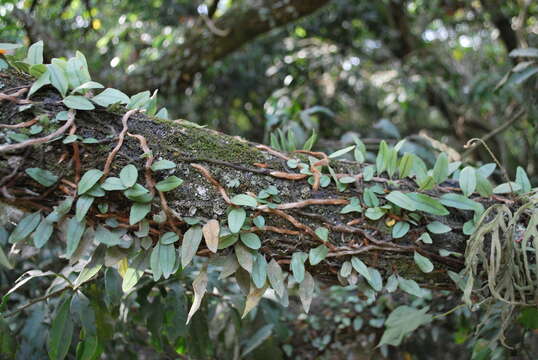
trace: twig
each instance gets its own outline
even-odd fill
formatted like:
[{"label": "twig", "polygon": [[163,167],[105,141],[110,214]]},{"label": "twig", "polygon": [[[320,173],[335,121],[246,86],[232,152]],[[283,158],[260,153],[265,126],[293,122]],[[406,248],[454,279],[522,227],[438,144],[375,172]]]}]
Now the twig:
[{"label": "twig", "polygon": [[26,304],[10,312],[6,313],[1,316],[6,317],[10,317],[31,306],[39,302],[44,301],[50,298],[55,297],[62,294],[65,290],[71,289],[71,287],[67,286],[63,288],[51,293],[32,300]]},{"label": "twig", "polygon": [[130,116],[137,111],[137,109],[133,109],[128,111],[123,115],[122,120],[123,128],[118,137],[118,142],[116,146],[110,153],[107,158],[103,171],[103,180],[107,176],[110,171],[111,164],[115,156],[120,149],[123,143],[125,135],[128,131],[128,127],[127,123]]},{"label": "twig", "polygon": [[277,171],[272,171],[268,174],[270,175],[277,178],[281,178],[289,180],[301,180],[309,176],[306,174],[289,173],[285,172]]},{"label": "twig", "polygon": [[145,180],[148,187],[152,196],[153,196],[155,188],[155,183],[152,176],[152,172],[151,168],[154,158],[151,150],[147,144],[147,140],[144,136],[137,134],[132,134],[127,132],[128,136],[135,138],[139,141],[142,149],[147,156],[145,166]]},{"label": "twig", "polygon": [[23,88],[10,95],[4,93],[0,93],[0,100],[7,100],[13,102],[17,104],[30,104],[33,102],[32,101],[25,99],[17,99],[17,97],[25,93],[28,89],[29,88]]},{"label": "twig", "polygon": [[298,235],[301,233],[298,231],[288,229],[280,228],[273,226],[261,226],[259,227],[252,227],[250,230],[254,232],[263,231],[269,231],[281,234],[294,235]]},{"label": "twig", "polygon": [[320,238],[309,226],[302,223],[296,219],[291,215],[283,211],[278,209],[265,208],[263,209],[258,209],[264,212],[271,213],[279,216],[285,219],[294,225],[295,227],[304,231],[316,240],[324,244],[328,247],[333,251],[337,248],[331,243]]},{"label": "twig", "polygon": [[[276,206],[276,209],[282,210],[296,208],[300,208],[313,205],[345,205],[349,203],[349,200],[345,199],[309,199],[301,201],[290,203],[280,204]],[[268,205],[261,205],[256,208],[263,211],[268,208]]]},{"label": "twig", "polygon": [[28,140],[21,143],[13,144],[8,144],[0,146],[0,153],[24,148],[29,146],[41,144],[49,141],[61,135],[66,132],[69,127],[74,123],[76,111],[71,109],[68,114],[68,118],[65,124],[54,132],[44,137],[33,139]]},{"label": "twig", "polygon": [[304,150],[296,150],[297,153],[302,153],[317,157],[321,159],[310,166],[310,170],[313,174],[314,178],[313,191],[318,191],[320,185],[321,173],[317,167],[320,166],[325,166],[329,165],[329,161],[328,157],[325,153],[321,152],[315,152]]},{"label": "twig", "polygon": [[[505,130],[527,112],[525,109],[520,109],[513,117],[497,128],[493,130],[480,139],[483,143],[495,136],[501,133]],[[474,150],[478,148],[474,143],[469,145],[467,150],[462,154],[462,158],[465,158],[471,154]]]},{"label": "twig", "polygon": [[228,35],[230,31],[229,29],[224,30],[217,28],[215,24],[213,22],[208,16],[204,14],[200,14],[201,17],[204,21],[207,27],[208,27],[211,32],[220,37],[224,37]]},{"label": "twig", "polygon": [[0,124],[0,128],[14,129],[21,128],[25,128],[30,126],[34,124],[38,121],[35,117],[34,119],[24,122],[16,124]]},{"label": "twig", "polygon": [[206,179],[217,188],[224,200],[228,205],[232,204],[230,199],[226,191],[218,181],[212,177],[208,170],[204,167],[202,165],[191,163],[190,165],[196,169],[203,174]]},{"label": "twig", "polygon": [[291,159],[287,156],[265,145],[257,145],[256,148],[262,150],[263,150],[277,157],[287,161],[288,160],[290,160]]}]

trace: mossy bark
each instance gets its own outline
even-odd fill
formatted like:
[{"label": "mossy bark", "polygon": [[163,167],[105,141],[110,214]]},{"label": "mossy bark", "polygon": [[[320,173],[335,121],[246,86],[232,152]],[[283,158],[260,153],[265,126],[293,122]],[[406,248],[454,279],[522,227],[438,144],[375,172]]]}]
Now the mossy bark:
[{"label": "mossy bark", "polygon": [[[184,180],[183,185],[166,194],[168,205],[180,217],[198,217],[204,220],[215,218],[225,225],[229,206],[215,186],[191,164],[203,165],[231,196],[248,192],[256,194],[272,184],[278,189],[281,205],[313,199],[348,199],[353,196],[362,197],[363,188],[374,184],[358,181],[346,191],[340,192],[332,185],[315,192],[306,180],[289,180],[270,175],[271,171],[298,173],[286,167],[286,161],[243,139],[230,136],[183,121],[162,120],[135,113],[128,121],[128,133],[144,135],[155,159],[168,159],[178,164],[173,174]],[[404,277],[415,279],[426,286],[445,287],[451,283],[447,275],[447,270],[459,271],[464,264],[461,258],[439,256],[438,251],[442,249],[463,253],[467,237],[462,234],[462,226],[473,214],[463,211],[452,211],[450,215],[436,219],[450,225],[453,230],[447,234],[433,236],[433,244],[427,245],[416,241],[425,230],[426,221],[412,228],[404,238],[393,240],[384,219],[372,222],[359,213],[341,214],[342,205],[310,205],[282,210],[285,214],[311,229],[325,227],[330,230],[329,239],[331,250],[327,258],[318,265],[308,269],[314,276],[327,282],[335,282],[342,263],[354,255],[384,274],[397,273]],[[49,170],[62,179],[74,182],[75,170],[72,144],[63,144],[61,138],[51,142],[17,151],[1,154],[0,165],[2,188],[2,201],[28,210],[50,209],[65,196],[60,182],[51,188],[44,188],[25,174],[25,169],[35,167]],[[117,135],[122,129],[121,118],[125,111],[119,108],[107,110],[102,108],[90,111],[78,111],[76,115],[76,133],[83,138],[95,137],[100,143],[86,144],[79,142],[81,173],[93,168],[102,169],[109,152],[117,145]],[[269,258],[275,258],[286,268],[293,253],[299,251],[307,252],[312,248],[320,245],[321,241],[275,212],[250,209],[249,216],[264,214],[267,226],[298,233],[292,235],[268,230],[258,232],[263,241],[262,252]],[[12,125],[30,120],[39,115],[48,114],[51,119],[60,111],[66,110],[53,88],[45,88],[33,97],[32,108],[19,112],[22,105],[9,101],[0,102],[0,123]],[[145,158],[140,158],[143,153],[138,140],[127,136],[112,164],[111,175],[117,175],[122,167],[130,163],[136,165],[143,179]],[[107,201],[110,205],[110,211],[127,217],[131,203],[119,194],[107,193],[106,197],[97,199],[96,203]],[[0,73],[0,79],[5,85],[4,92],[30,84],[31,80],[15,72]],[[429,257],[436,269],[428,274],[422,273],[415,264],[413,258],[415,251]],[[341,173],[358,174],[362,167],[355,162],[331,161],[331,166]],[[399,180],[400,191],[417,190],[413,181]],[[0,135],[2,143],[11,142],[7,136],[8,129],[2,128]],[[95,203],[88,216],[96,221],[98,213]],[[379,183],[388,193],[393,185],[380,179]],[[162,204],[157,200],[153,204],[152,213],[159,213]],[[170,174],[154,173],[155,182]],[[180,230],[186,231],[188,225],[180,222]],[[355,225],[346,225],[355,219]],[[60,126],[52,123],[51,128]]]}]

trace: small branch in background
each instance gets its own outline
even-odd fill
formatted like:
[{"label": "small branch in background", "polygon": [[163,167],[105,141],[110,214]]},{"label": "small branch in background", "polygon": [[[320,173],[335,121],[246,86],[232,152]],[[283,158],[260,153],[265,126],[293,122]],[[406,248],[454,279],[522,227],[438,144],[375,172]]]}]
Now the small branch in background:
[{"label": "small branch in background", "polygon": [[[491,138],[501,133],[514,123],[526,113],[526,109],[520,109],[517,113],[513,115],[510,119],[500,126],[487,134],[484,137],[480,138],[481,142],[485,142]],[[462,159],[466,158],[476,149],[478,144],[470,146],[462,155]]]}]

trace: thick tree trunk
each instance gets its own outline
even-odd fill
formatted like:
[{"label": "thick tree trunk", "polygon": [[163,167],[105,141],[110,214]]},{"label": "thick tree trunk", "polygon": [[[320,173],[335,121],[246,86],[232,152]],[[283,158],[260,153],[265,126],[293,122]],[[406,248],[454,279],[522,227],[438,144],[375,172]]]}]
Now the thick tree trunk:
[{"label": "thick tree trunk", "polygon": [[288,24],[302,17],[310,14],[327,4],[331,0],[293,0],[276,2],[269,0],[237,1],[225,14],[214,21],[206,16],[201,16],[196,25],[189,29],[182,44],[172,46],[155,62],[154,66],[143,67],[140,72],[131,77],[136,81],[127,84],[129,91],[140,91],[150,88],[165,88],[172,93],[178,90],[182,90],[190,86],[196,74],[203,71],[213,63],[221,59],[240,48],[258,36],[278,27]]},{"label": "thick tree trunk", "polygon": [[[188,227],[180,218],[191,217],[220,220],[221,224],[226,223],[228,205],[225,197],[245,193],[256,194],[273,184],[279,191],[280,202],[274,209],[261,205],[249,212],[249,216],[264,215],[266,219],[265,227],[255,229],[263,240],[262,252],[269,258],[275,258],[286,268],[293,253],[299,251],[307,252],[323,242],[312,230],[323,226],[330,230],[328,245],[330,250],[326,260],[308,270],[317,278],[329,282],[335,282],[341,264],[352,256],[357,256],[367,264],[378,269],[384,274],[396,272],[404,277],[414,279],[427,286],[444,287],[450,284],[446,270],[458,271],[464,266],[461,258],[439,256],[437,250],[444,249],[464,253],[466,238],[461,231],[463,223],[472,216],[471,212],[453,210],[450,215],[437,219],[450,225],[453,230],[446,234],[433,236],[433,244],[427,245],[415,241],[425,230],[425,223],[416,226],[402,239],[393,239],[384,218],[378,221],[370,221],[360,213],[340,214],[342,208],[353,195],[361,198],[364,189],[375,184],[382,186],[388,194],[397,185],[401,191],[416,191],[416,185],[411,180],[396,180],[392,183],[383,178],[375,178],[366,184],[358,175],[356,182],[344,192],[339,192],[332,184],[315,192],[306,179],[291,180],[292,176],[300,177],[298,171],[287,167],[286,161],[274,150],[183,121],[173,121],[150,118],[140,113],[134,113],[127,121],[128,133],[144,136],[155,159],[168,159],[178,164],[174,174],[184,180],[183,185],[165,194],[170,214],[176,214],[176,226],[183,231]],[[77,111],[75,119],[76,133],[84,138],[92,137],[98,140],[98,144],[63,144],[61,139],[19,150],[0,152],[1,201],[29,210],[43,209],[46,213],[67,194],[73,194],[77,176],[90,169],[102,169],[112,149],[118,145],[118,135],[122,130],[123,109],[109,110],[97,109],[90,111]],[[19,124],[34,119],[32,112],[48,114],[52,120],[59,111],[66,110],[53,90],[45,90],[33,97],[33,108],[20,112],[21,104],[8,100],[0,101],[1,149],[9,142],[5,125]],[[112,163],[110,175],[117,176],[121,168],[129,163],[136,165],[142,179],[147,158],[140,158],[144,152],[137,137],[127,136]],[[107,193],[106,198],[99,198],[96,202],[109,201],[111,213],[121,221],[129,217],[130,204],[121,194]],[[45,188],[27,176],[24,169],[37,167],[49,170],[62,179],[53,188]],[[31,79],[14,72],[0,73],[0,80],[5,84],[4,93],[11,93],[31,83]],[[330,165],[339,174],[361,175],[361,165],[355,162],[330,160]],[[436,269],[428,274],[422,273],[415,264],[413,257],[416,251],[431,259]],[[94,204],[87,217],[89,222],[103,221]],[[151,213],[158,213],[164,206],[157,195]],[[283,156],[306,159],[306,154],[292,153]],[[169,227],[155,225],[156,232],[170,231]],[[450,189],[438,188],[432,195],[454,191]],[[77,171],[77,151],[81,169]],[[158,174],[153,174],[154,181],[161,180]],[[210,254],[205,248],[199,254]]]}]

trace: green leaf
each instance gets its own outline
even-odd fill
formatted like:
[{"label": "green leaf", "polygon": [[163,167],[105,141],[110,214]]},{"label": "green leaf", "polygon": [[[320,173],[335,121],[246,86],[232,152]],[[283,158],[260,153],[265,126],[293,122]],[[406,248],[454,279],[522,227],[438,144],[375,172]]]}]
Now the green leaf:
[{"label": "green leaf", "polygon": [[166,170],[173,169],[177,166],[176,165],[174,162],[167,160],[160,160],[155,162],[154,162],[151,167],[151,170],[154,171]]},{"label": "green leaf", "polygon": [[491,184],[482,174],[477,171],[476,174],[476,182],[477,182],[476,186],[476,190],[480,195],[484,197],[488,197],[492,195],[493,191],[492,193],[493,188]]},{"label": "green leaf", "polygon": [[353,197],[350,199],[350,203],[342,208],[340,212],[341,214],[345,214],[353,212],[357,212],[361,213],[362,212],[362,208],[357,197]]},{"label": "green leaf", "polygon": [[74,89],[83,84],[92,81],[88,71],[85,61],[83,61],[78,57],[71,57],[67,62],[66,73],[70,89]]},{"label": "green leaf", "polygon": [[118,177],[108,177],[101,185],[102,189],[108,191],[123,190],[127,189],[125,186]]},{"label": "green leaf", "polygon": [[433,242],[429,233],[426,232],[422,234],[417,240],[419,240],[426,244],[432,244]]},{"label": "green leaf", "polygon": [[315,143],[317,139],[317,135],[314,129],[312,131],[312,135],[307,139],[303,146],[303,150],[310,151]]},{"label": "green leaf", "polygon": [[284,296],[286,289],[284,283],[284,275],[282,270],[280,266],[276,260],[272,258],[267,267],[267,275],[271,286],[275,291],[277,295],[281,298]]},{"label": "green leaf", "polygon": [[292,254],[291,264],[291,268],[292,272],[294,278],[297,283],[301,283],[304,279],[305,271],[304,261],[305,262],[308,256],[303,252],[296,252]]},{"label": "green leaf", "polygon": [[101,225],[98,225],[96,230],[95,233],[95,238],[98,242],[108,246],[109,247],[116,246],[116,245],[120,244],[121,240],[119,235],[115,232],[113,232],[109,230]]},{"label": "green leaf", "polygon": [[400,179],[402,179],[409,176],[410,175],[413,168],[413,159],[414,161],[413,155],[409,153],[405,153],[403,157],[401,159],[399,163],[399,175]]},{"label": "green leaf", "polygon": [[508,183],[504,183],[497,186],[492,190],[493,194],[503,194],[520,191],[521,189],[521,185],[516,182],[512,182]]},{"label": "green leaf", "polygon": [[122,183],[126,188],[130,188],[135,185],[138,178],[138,172],[137,168],[133,165],[129,164],[123,168],[120,172],[119,176]]},{"label": "green leaf", "polygon": [[28,96],[29,97],[31,96],[41,88],[46,85],[50,84],[51,83],[50,78],[50,72],[47,67],[47,70],[40,76],[38,78],[32,85],[29,91]]},{"label": "green leaf", "polygon": [[153,278],[155,282],[162,276],[166,279],[171,275],[175,265],[177,253],[173,245],[163,245],[159,243],[153,248],[150,258],[150,266],[153,273]]},{"label": "green leaf", "polygon": [[356,178],[352,176],[346,176],[339,179],[339,182],[343,184],[347,184],[354,183],[356,180]]},{"label": "green leaf", "polygon": [[373,190],[373,187],[368,187],[370,188],[365,188],[364,191],[363,195],[364,203],[369,207],[377,207],[379,204],[379,200]]},{"label": "green leaf", "polygon": [[95,198],[93,196],[83,195],[78,198],[76,205],[76,217],[78,221],[83,221],[86,215],[94,201]]},{"label": "green leaf", "polygon": [[196,278],[193,280],[194,299],[188,314],[187,319],[187,324],[189,323],[193,315],[196,313],[200,306],[204,295],[206,291],[208,281],[207,270],[204,266]]},{"label": "green leaf", "polygon": [[299,288],[299,296],[304,309],[307,314],[310,307],[311,302],[313,298],[315,287],[315,282],[313,276],[309,272],[305,272],[304,280],[300,283]]},{"label": "green leaf", "polygon": [[249,273],[251,273],[254,260],[254,256],[253,252],[240,243],[236,243],[234,247],[234,251],[239,265]]},{"label": "green leaf", "polygon": [[256,207],[257,205],[257,201],[254,197],[244,194],[238,194],[240,195],[235,195],[231,200],[231,201],[234,205],[241,206],[245,206]]},{"label": "green leaf", "polygon": [[151,95],[150,91],[144,91],[136,94],[131,97],[129,102],[127,105],[127,109],[142,109],[146,107],[150,101],[150,97]]},{"label": "green leaf", "polygon": [[369,278],[365,278],[371,287],[376,291],[381,291],[383,287],[383,280],[380,273],[377,269],[373,268],[368,268],[368,269],[370,276]]},{"label": "green leaf", "polygon": [[446,233],[451,231],[451,228],[448,226],[438,221],[434,221],[434,222],[428,224],[427,227],[428,231],[435,234],[441,234]]},{"label": "green leaf", "polygon": [[523,309],[522,309],[517,321],[518,322],[524,327],[528,329],[534,329],[534,330],[538,329],[538,308],[534,307],[528,307]]},{"label": "green leaf", "polygon": [[[10,262],[8,258],[4,252],[1,246],[0,247],[0,264],[9,270],[13,269],[13,265]],[[0,332],[0,343],[1,345],[2,343],[2,338],[1,331]],[[1,354],[2,356],[2,348],[0,344],[0,356]],[[0,319],[0,323],[2,321],[1,317]],[[0,325],[0,330],[3,330],[1,327]]]},{"label": "green leaf", "polygon": [[27,215],[20,220],[16,227],[11,234],[8,239],[9,243],[15,243],[25,239],[27,237],[34,231],[39,224],[41,220],[41,213],[42,212],[38,211]]},{"label": "green leaf", "polygon": [[100,89],[104,87],[103,85],[97,82],[91,81],[87,81],[78,86],[72,90],[72,93],[83,93],[85,89],[86,90],[96,89]]},{"label": "green leaf", "polygon": [[267,262],[264,255],[260,253],[257,253],[254,259],[251,276],[254,284],[257,288],[261,288],[265,285],[267,276]]},{"label": "green leaf", "polygon": [[372,277],[368,268],[359,258],[355,256],[351,258],[351,263],[356,272],[363,276],[368,282],[372,282]]},{"label": "green leaf", "polygon": [[74,254],[78,247],[81,239],[83,235],[86,228],[86,224],[84,220],[79,222],[76,218],[72,217],[67,222],[67,226],[66,237],[67,241],[66,256],[69,259]]},{"label": "green leaf", "polygon": [[399,191],[393,191],[387,195],[386,198],[387,200],[401,208],[406,209],[410,211],[415,211],[416,209],[415,202],[405,194]]},{"label": "green leaf", "polygon": [[427,306],[421,310],[408,306],[403,305],[396,308],[388,317],[385,323],[386,329],[382,337],[378,346],[389,345],[399,346],[401,343],[404,337],[411,333],[422,325],[429,324],[432,320],[432,316],[426,313],[428,310]]},{"label": "green leaf", "polygon": [[242,243],[249,248],[255,250],[259,249],[261,246],[261,241],[259,237],[254,233],[250,232],[240,233],[240,238]]},{"label": "green leaf", "polygon": [[390,179],[391,179],[396,171],[398,158],[397,150],[393,148],[389,148],[386,155],[386,169]]},{"label": "green leaf", "polygon": [[377,220],[381,218],[385,215],[385,213],[381,208],[377,207],[372,207],[374,208],[368,208],[365,213],[365,216],[369,219],[373,220]]},{"label": "green leaf", "polygon": [[422,272],[427,273],[431,273],[429,272],[433,271],[434,267],[433,263],[426,257],[415,251],[414,254],[414,260],[415,262]]},{"label": "green leaf", "polygon": [[183,182],[183,180],[175,176],[170,176],[165,179],[157,183],[156,184],[155,186],[159,191],[164,192],[170,191],[180,186]]},{"label": "green leaf", "polygon": [[469,199],[463,195],[457,194],[445,194],[441,196],[440,200],[443,205],[463,210],[477,210],[480,206],[480,204],[473,200]]},{"label": "green leaf", "polygon": [[133,259],[126,271],[123,278],[122,287],[123,292],[127,292],[131,290],[135,286],[139,279],[143,276],[146,262],[146,258],[145,253],[138,253]]},{"label": "green leaf", "polygon": [[377,154],[375,167],[378,175],[380,174],[386,169],[387,165],[387,159],[388,151],[389,151],[387,143],[383,140],[382,140],[379,147],[378,154]]},{"label": "green leaf", "polygon": [[27,168],[25,171],[28,176],[29,176],[40,184],[46,187],[50,187],[58,181],[58,176],[55,175],[51,172],[50,171],[38,168]]},{"label": "green leaf", "polygon": [[496,164],[494,163],[489,163],[487,164],[486,164],[477,169],[477,173],[479,173],[485,178],[489,177],[495,170],[496,168]]},{"label": "green leaf", "polygon": [[469,196],[475,191],[476,187],[476,178],[475,169],[470,166],[466,166],[461,172],[459,178],[459,184],[464,196]]},{"label": "green leaf", "polygon": [[403,277],[398,277],[399,287],[402,290],[408,293],[409,294],[419,297],[424,297],[426,292],[422,289],[420,287],[414,280],[402,278]]},{"label": "green leaf", "polygon": [[425,194],[417,193],[407,193],[407,197],[409,197],[414,203],[416,210],[425,212],[430,214],[443,216],[449,214],[449,211],[437,200]]},{"label": "green leaf", "polygon": [[151,204],[149,203],[134,203],[131,207],[130,209],[129,224],[133,225],[139,222],[145,218],[147,214],[151,211]]},{"label": "green leaf", "polygon": [[65,71],[57,63],[53,63],[48,65],[48,69],[50,74],[50,81],[53,87],[57,89],[64,98],[68,88],[68,82]]},{"label": "green leaf", "polygon": [[331,158],[337,158],[349,152],[355,148],[355,145],[353,145],[339,150],[332,153],[327,157]]},{"label": "green leaf", "polygon": [[398,285],[398,279],[396,275],[395,274],[391,274],[389,278],[387,279],[387,283],[385,287],[386,290],[390,293],[394,292],[397,289]]},{"label": "green leaf", "polygon": [[73,334],[73,323],[70,312],[70,297],[66,297],[58,307],[54,315],[48,337],[47,344],[48,353],[51,360],[60,360],[65,358],[69,350]]},{"label": "green leaf", "polygon": [[372,165],[367,165],[363,170],[363,178],[365,182],[371,181],[374,176],[376,168]]},{"label": "green leaf", "polygon": [[82,177],[78,184],[77,189],[78,187],[78,194],[81,195],[85,193],[91,189],[100,179],[104,173],[100,170],[96,169],[91,169],[86,172]]},{"label": "green leaf", "polygon": [[162,108],[156,113],[155,117],[158,118],[168,120],[169,118],[168,110],[166,108]]},{"label": "green leaf", "polygon": [[82,110],[91,110],[95,109],[95,106],[86,98],[82,96],[72,95],[70,95],[63,99],[63,103],[68,107],[73,109]]},{"label": "green leaf", "polygon": [[316,228],[315,232],[318,237],[324,241],[328,241],[329,231],[327,228],[323,227],[319,227],[317,228]]},{"label": "green leaf", "polygon": [[50,222],[45,219],[42,219],[40,223],[32,235],[32,239],[35,246],[38,249],[44,246],[47,241],[49,240],[51,235],[52,235],[53,229],[53,223]]},{"label": "green leaf", "polygon": [[47,66],[43,64],[36,64],[30,66],[29,71],[30,75],[35,76],[33,77],[38,78],[42,75],[47,71]]},{"label": "green leaf", "polygon": [[122,104],[128,104],[130,100],[128,96],[122,92],[116,89],[111,88],[107,88],[99,94],[90,99],[91,101],[103,107],[107,107],[113,104],[119,103]]},{"label": "green leaf", "polygon": [[51,222],[51,223],[59,221],[62,217],[68,213],[71,209],[74,198],[72,197],[66,197],[65,199],[58,204],[50,214],[46,217],[47,221]]},{"label": "green leaf", "polygon": [[309,261],[311,265],[315,265],[319,264],[322,260],[324,260],[327,255],[329,250],[326,246],[322,244],[315,248],[310,249],[309,254]]},{"label": "green leaf", "polygon": [[445,153],[441,153],[437,159],[433,170],[433,177],[436,184],[440,184],[445,181],[448,177],[449,168],[448,167],[449,164],[448,157]]},{"label": "green leaf", "polygon": [[402,221],[398,221],[394,226],[392,229],[392,237],[395,239],[401,238],[407,234],[410,228],[410,224],[407,222]]},{"label": "green leaf", "polygon": [[518,166],[516,172],[516,177],[515,182],[520,185],[521,189],[518,191],[521,193],[527,193],[531,191],[531,184],[529,179],[525,171],[522,167]]},{"label": "green leaf", "polygon": [[43,63],[43,42],[44,41],[40,40],[29,47],[27,56],[24,61],[30,65],[44,64]]},{"label": "green leaf", "polygon": [[352,266],[352,265],[350,261],[345,261],[342,265],[340,269],[339,275],[344,278],[347,278],[350,274],[351,276]]},{"label": "green leaf", "polygon": [[198,250],[200,244],[202,239],[202,227],[198,225],[194,225],[185,232],[182,243],[181,250],[181,262],[182,268],[185,268],[192,260]]},{"label": "green leaf", "polygon": [[246,217],[246,211],[242,208],[233,208],[228,214],[228,224],[229,228],[232,233],[238,233],[243,225],[245,221]]},{"label": "green leaf", "polygon": [[509,54],[510,57],[538,57],[538,48],[519,48],[512,50]]},{"label": "green leaf", "polygon": [[433,177],[431,176],[426,176],[426,177],[419,179],[418,180],[419,190],[430,190],[434,188],[435,186],[435,181]]},{"label": "green leaf", "polygon": [[273,329],[275,325],[273,324],[269,324],[260,328],[250,339],[245,343],[243,351],[240,358],[245,358],[246,355],[250,353],[264,343],[266,339],[267,339],[271,336]]},{"label": "green leaf", "polygon": [[259,215],[253,219],[253,224],[258,227],[262,227],[265,226],[265,218],[263,216]]}]

